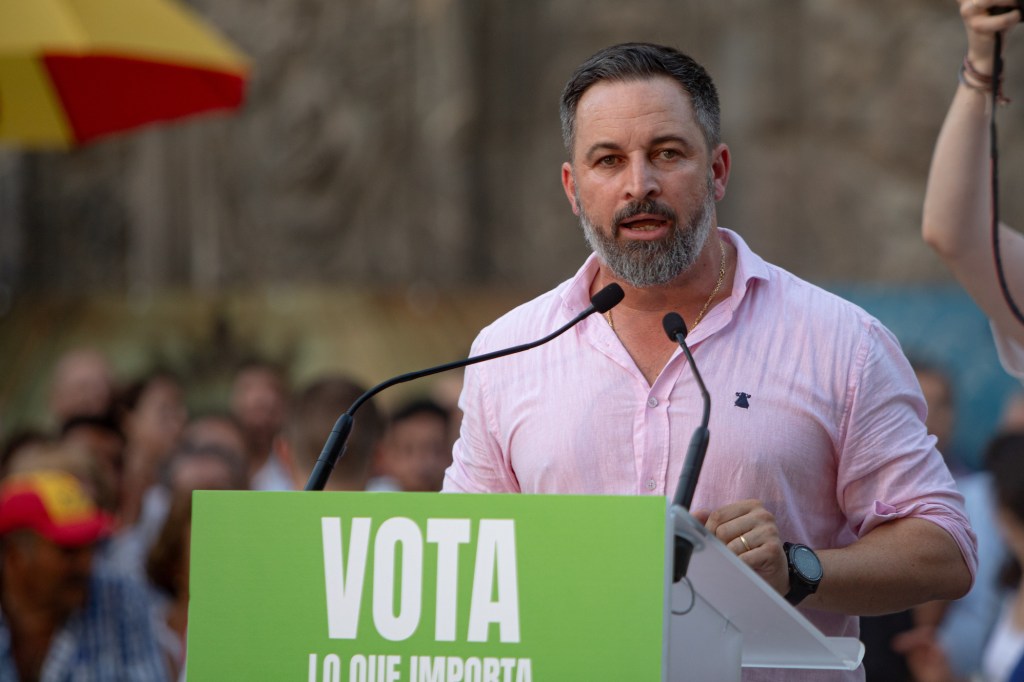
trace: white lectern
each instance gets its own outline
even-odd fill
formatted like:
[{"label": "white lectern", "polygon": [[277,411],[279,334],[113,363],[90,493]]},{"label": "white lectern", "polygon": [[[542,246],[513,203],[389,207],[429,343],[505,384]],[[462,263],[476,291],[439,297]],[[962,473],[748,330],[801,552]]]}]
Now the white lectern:
[{"label": "white lectern", "polygon": [[[740,682],[742,667],[752,667],[853,670],[859,665],[864,653],[863,643],[854,638],[826,637],[820,631],[678,504],[669,509],[671,527],[676,535],[692,543],[693,550],[685,580],[670,586],[670,610],[667,637],[667,678],[670,682],[704,680]],[[667,561],[674,561],[671,550]]]}]

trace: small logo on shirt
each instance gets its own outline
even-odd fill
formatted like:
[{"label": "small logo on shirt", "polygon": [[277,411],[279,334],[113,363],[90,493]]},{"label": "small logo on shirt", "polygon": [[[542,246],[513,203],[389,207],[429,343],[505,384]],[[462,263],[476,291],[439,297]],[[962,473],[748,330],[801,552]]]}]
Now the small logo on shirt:
[{"label": "small logo on shirt", "polygon": [[738,392],[734,394],[738,397],[734,404],[736,406],[745,409],[749,409],[749,404],[748,399],[752,397],[751,395],[744,392]]}]

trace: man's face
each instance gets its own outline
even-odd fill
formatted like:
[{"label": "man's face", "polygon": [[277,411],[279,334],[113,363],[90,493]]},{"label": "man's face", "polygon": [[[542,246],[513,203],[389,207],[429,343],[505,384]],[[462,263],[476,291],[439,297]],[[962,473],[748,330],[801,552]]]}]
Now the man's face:
[{"label": "man's face", "polygon": [[165,456],[179,439],[187,419],[187,412],[182,388],[176,383],[168,379],[158,378],[147,385],[134,409],[129,413],[126,423],[127,432],[139,451],[149,456]]},{"label": "man's face", "polygon": [[591,247],[618,278],[638,288],[666,284],[691,268],[699,255],[716,220],[715,200],[723,195],[728,171],[728,152],[722,144],[710,155],[701,130],[695,119],[689,97],[676,82],[664,76],[647,80],[597,83],[580,98],[576,119],[576,141],[572,163],[563,165],[563,185]]},{"label": "man's face", "polygon": [[51,410],[59,422],[78,415],[101,415],[108,407],[111,398],[113,382],[109,366],[104,358],[95,352],[81,350],[73,351],[63,358],[56,371],[50,397]]},{"label": "man's face", "polygon": [[97,426],[82,424],[68,431],[63,441],[82,447],[95,461],[102,480],[96,484],[88,486],[95,500],[108,511],[116,510],[120,502],[120,491],[123,478],[124,464],[124,441],[120,434]]},{"label": "man's face", "polygon": [[9,547],[7,551],[18,552],[15,562],[18,583],[24,591],[24,596],[36,606],[64,616],[85,605],[92,566],[94,548],[92,544],[74,548],[62,547],[41,536],[33,534],[23,541]]},{"label": "man's face", "polygon": [[413,415],[393,424],[384,442],[381,454],[381,467],[385,473],[393,477],[404,491],[425,492],[440,490],[444,477],[444,472],[451,463],[451,453],[445,421],[434,415],[424,413]]},{"label": "man's face", "polygon": [[191,495],[192,491],[199,490],[229,490],[238,488],[241,482],[235,480],[236,476],[227,463],[216,457],[189,457],[177,462],[172,469],[171,482],[171,490],[173,495]]},{"label": "man's face", "polygon": [[286,417],[286,391],[282,379],[269,369],[256,367],[243,370],[235,380],[231,398],[231,410],[246,429],[250,438],[255,439],[261,447],[269,447],[270,440],[281,430]]},{"label": "man's face", "polygon": [[183,440],[196,446],[208,446],[217,447],[237,456],[240,461],[244,461],[246,456],[246,445],[245,434],[232,420],[216,416],[205,416],[192,421],[185,426],[182,436]]}]

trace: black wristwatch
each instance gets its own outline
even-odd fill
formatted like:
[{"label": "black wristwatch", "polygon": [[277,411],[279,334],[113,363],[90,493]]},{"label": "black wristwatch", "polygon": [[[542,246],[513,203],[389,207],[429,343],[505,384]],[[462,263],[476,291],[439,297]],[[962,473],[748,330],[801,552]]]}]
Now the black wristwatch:
[{"label": "black wristwatch", "polygon": [[784,598],[792,605],[797,605],[806,597],[816,592],[822,578],[823,573],[821,563],[814,551],[806,545],[786,542],[783,546],[786,555],[789,568],[790,589]]}]

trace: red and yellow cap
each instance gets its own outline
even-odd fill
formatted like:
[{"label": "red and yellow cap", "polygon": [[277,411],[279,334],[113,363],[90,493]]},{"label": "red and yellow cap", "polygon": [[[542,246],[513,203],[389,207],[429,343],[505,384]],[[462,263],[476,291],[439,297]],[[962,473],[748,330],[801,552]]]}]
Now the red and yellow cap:
[{"label": "red and yellow cap", "polygon": [[90,544],[106,536],[113,526],[113,519],[97,507],[74,476],[62,471],[38,471],[13,475],[0,484],[0,535],[16,530],[29,529],[59,545],[73,547]]}]

